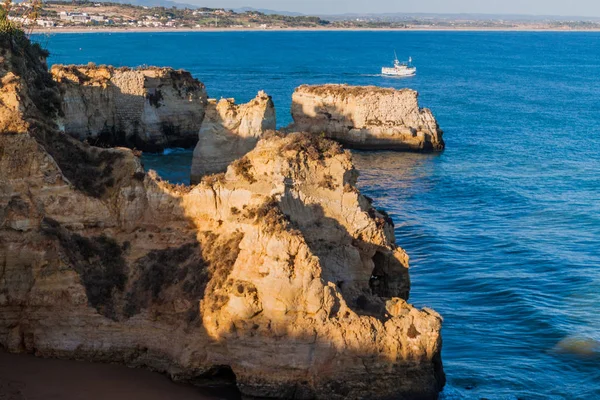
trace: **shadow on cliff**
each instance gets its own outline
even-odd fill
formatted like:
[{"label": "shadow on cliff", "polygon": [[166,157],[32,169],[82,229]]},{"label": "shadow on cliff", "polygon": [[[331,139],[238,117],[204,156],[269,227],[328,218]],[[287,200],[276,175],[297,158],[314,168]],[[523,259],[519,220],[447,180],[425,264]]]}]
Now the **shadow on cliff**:
[{"label": "shadow on cliff", "polygon": [[204,175],[225,172],[229,164],[253,150],[261,137],[265,136],[268,131],[272,131],[276,129],[275,107],[271,97],[260,91],[255,98],[244,104],[235,104],[234,99],[209,99],[206,109],[205,117],[200,130],[198,145],[194,151],[194,156],[191,171],[191,183],[198,183]]},{"label": "shadow on cliff", "polygon": [[[392,151],[414,153],[433,153],[437,152],[432,143],[433,137],[429,134],[424,134],[424,140],[422,148],[416,148],[408,144],[392,140],[388,141],[367,136],[360,138],[360,141],[349,138],[349,132],[357,127],[352,114],[343,110],[340,107],[328,105],[329,108],[334,108],[333,112],[328,112],[317,106],[313,106],[311,110],[303,110],[303,120],[308,120],[311,122],[302,124],[307,125],[317,128],[309,129],[309,133],[320,134],[338,142],[346,148],[353,150],[374,151]],[[293,120],[287,127],[283,128],[284,131],[291,132],[303,131],[303,128],[298,126],[294,112],[295,109],[304,109],[304,106],[292,99],[291,113]],[[318,128],[322,126],[336,126],[335,132],[329,134]],[[411,126],[410,130],[413,136],[417,136],[417,129]],[[369,123],[374,123],[374,121],[369,121]],[[344,126],[342,122],[347,122]]]},{"label": "shadow on cliff", "polygon": [[[160,121],[160,108],[165,106],[161,89],[165,84],[159,84],[154,87],[149,87],[147,81],[144,86],[146,95],[137,95],[123,92],[121,88],[109,81],[99,85],[89,85],[92,78],[73,66],[63,66],[62,68],[77,78],[78,82],[63,79],[58,85],[61,91],[63,99],[68,98],[65,94],[68,90],[80,94],[75,107],[83,107],[84,122],[72,123],[80,118],[70,118],[69,104],[64,100],[62,106],[65,116],[65,131],[68,135],[94,146],[106,148],[113,147],[124,147],[149,152],[160,152],[167,148],[194,148],[198,140],[198,134],[202,120],[193,123],[190,131],[183,130],[180,125],[165,120]],[[153,136],[144,130],[142,118],[147,109],[155,110],[157,121],[148,121],[158,124],[159,136]],[[182,94],[183,89],[173,83],[173,89]],[[190,114],[187,118],[192,120],[196,117]],[[146,81],[156,79],[146,78]]]},{"label": "shadow on cliff", "polygon": [[[21,344],[7,349],[50,356],[115,362],[169,373],[175,380],[228,388],[235,387],[235,376],[228,365],[204,366],[195,362],[189,367],[171,353],[178,353],[168,337],[160,339],[162,331],[173,330],[173,336],[188,335],[191,341],[196,334],[209,343],[208,334],[203,330],[199,302],[210,299],[216,287],[223,284],[237,257],[241,235],[235,234],[221,238],[209,231],[200,232],[194,221],[186,217],[181,195],[190,189],[157,180],[143,173],[128,150],[103,149],[83,144],[53,130],[39,131],[32,136],[55,161],[74,189],[107,205],[113,214],[106,221],[70,226],[42,214],[38,232],[21,235],[33,241],[46,244],[48,268],[43,270],[46,275],[59,274],[65,267],[76,272],[85,291],[88,305],[107,320],[102,325],[113,326],[135,319],[147,326],[148,334],[157,336],[158,346],[139,338],[134,347],[121,349],[114,343],[115,349],[100,351],[94,348],[100,344],[83,337],[74,339],[83,344],[71,351],[49,349],[36,344],[35,331],[41,328],[28,324],[21,327]],[[119,207],[129,207],[144,212],[131,222]],[[35,199],[22,192],[19,196],[31,208]],[[29,279],[29,292],[35,283],[35,279]],[[77,306],[70,303],[71,312],[76,312]],[[102,342],[111,343],[110,337],[103,337]],[[11,253],[8,247],[1,249],[3,253]],[[15,151],[7,145],[3,150]],[[239,397],[228,390],[233,399]],[[36,275],[31,264],[31,276]]]},{"label": "shadow on cliff", "polygon": [[[194,155],[191,168],[191,176],[190,180],[192,184],[196,184],[200,182],[203,177],[208,175],[225,172],[230,164],[244,156],[255,148],[260,138],[257,136],[241,136],[236,131],[240,125],[231,127],[230,121],[226,121],[220,113],[215,109],[210,111],[210,115],[206,115],[200,132],[198,142],[194,151]],[[216,105],[210,105],[207,107],[216,107]]]},{"label": "shadow on cliff", "polygon": [[[154,140],[148,136],[141,125],[139,119],[132,118],[131,126],[126,127],[117,120],[112,126],[105,124],[101,131],[94,137],[89,137],[83,138],[75,132],[67,132],[73,137],[86,140],[92,145],[102,147],[122,147],[149,152],[161,152],[168,148],[176,148],[193,149],[196,145],[198,141],[198,132],[183,132],[181,128],[173,123],[163,122],[160,125],[161,140]],[[121,93],[119,88],[115,87],[113,89],[122,100],[124,104],[134,104],[148,101],[151,107],[157,108],[161,107],[160,100],[152,101],[152,92],[147,97]]]},{"label": "shadow on cliff", "polygon": [[[43,218],[37,240],[42,240],[55,259],[46,260],[49,265],[60,266],[60,260],[77,273],[86,293],[88,305],[107,320],[101,324],[127,330],[127,321],[135,320],[147,331],[143,337],[134,338],[132,347],[120,347],[118,337],[111,347],[111,330],[95,339],[90,335],[72,339],[82,344],[75,349],[56,351],[36,345],[36,330],[47,329],[28,324],[23,326],[21,350],[48,356],[116,362],[166,373],[176,380],[212,386],[218,384],[228,387],[237,383],[243,391],[267,397],[290,398],[313,398],[318,395],[313,379],[317,370],[326,384],[318,388],[341,397],[356,397],[354,390],[370,391],[363,383],[374,375],[373,395],[381,388],[402,387],[407,399],[434,399],[443,385],[443,374],[439,354],[432,360],[407,360],[393,363],[387,354],[358,349],[344,349],[344,354],[335,356],[349,363],[354,372],[346,371],[340,364],[329,382],[327,377],[332,367],[315,360],[306,364],[312,373],[300,372],[287,364],[265,376],[263,370],[271,370],[274,366],[258,364],[258,371],[248,369],[238,360],[254,356],[251,350],[246,357],[239,347],[245,340],[256,341],[262,346],[268,346],[276,339],[271,335],[260,338],[260,331],[239,329],[232,338],[212,338],[203,326],[199,305],[200,301],[222,307],[228,301],[216,295],[228,278],[239,253],[243,234],[218,235],[186,216],[182,197],[190,188],[177,187],[155,180],[131,165],[131,155],[125,150],[101,149],[83,145],[53,130],[35,136],[79,192],[113,206],[113,213],[119,214],[122,210],[114,206],[145,210],[132,224],[122,222],[111,229],[95,224],[74,229],[47,217]],[[309,212],[338,231],[345,241],[352,242],[350,233],[336,221],[325,217],[322,208],[317,206]],[[314,346],[315,337],[310,334],[298,334],[290,327],[286,336],[291,346]],[[182,350],[198,342],[203,344],[186,359],[179,359]],[[383,252],[374,250],[374,272],[367,279],[377,276]],[[363,315],[374,315],[368,303],[362,304],[358,298],[353,302]],[[221,362],[211,362],[211,351],[225,352]],[[281,382],[278,373],[292,373],[292,381]],[[318,347],[331,353],[333,344],[326,343]],[[243,354],[227,354],[227,347],[236,348]],[[314,244],[317,256],[325,248]],[[327,268],[326,256],[322,256],[322,268]],[[244,371],[243,380],[239,383],[237,373]],[[50,267],[44,274],[60,273]],[[125,204],[115,200],[120,196],[126,197]],[[383,376],[377,371],[379,367],[387,372]],[[343,282],[332,282],[343,289]],[[383,294],[374,289],[371,281],[372,293]],[[351,246],[365,245],[354,241]],[[345,374],[350,381],[339,378]],[[355,362],[361,366],[357,373]],[[252,377],[257,372],[263,377]],[[424,390],[413,389],[422,385]]]},{"label": "shadow on cliff", "polygon": [[[295,210],[285,214],[303,234],[312,252],[320,259],[323,270],[323,279],[336,285],[342,293],[349,307],[359,315],[372,316],[381,319],[385,318],[385,300],[396,297],[408,300],[410,288],[409,270],[395,258],[391,249],[384,246],[380,246],[354,236],[337,219],[325,216],[325,210],[321,204],[307,204],[287,191],[280,201],[284,213],[289,210]],[[380,228],[387,224],[393,229],[393,221],[385,214],[380,214],[372,207],[367,211]],[[290,218],[292,214],[297,218]]]},{"label": "shadow on cliff", "polygon": [[[22,270],[15,271],[3,264],[2,274],[12,272],[18,275],[4,282],[19,281],[20,275],[27,277],[2,304],[9,312],[0,313],[3,330],[11,333],[0,338],[9,350],[33,353],[43,356],[82,359],[99,362],[117,362],[135,367],[142,367],[169,374],[173,379],[200,384],[236,384],[245,392],[256,396],[307,399],[318,397],[364,398],[366,393],[385,398],[390,391],[399,391],[405,399],[435,399],[445,382],[438,352],[430,359],[396,360],[377,349],[339,348],[327,338],[317,338],[311,333],[295,333],[292,326],[281,336],[272,333],[263,337],[260,330],[233,327],[229,337],[212,338],[203,324],[200,302],[212,304],[217,312],[229,299],[218,297],[219,290],[227,281],[239,254],[243,233],[218,233],[188,217],[183,201],[190,188],[170,185],[145,173],[130,151],[119,149],[103,149],[81,143],[61,133],[51,125],[57,109],[39,113],[40,120],[28,134],[3,136],[0,166],[8,168],[2,175],[11,189],[12,180],[26,181],[21,192],[12,193],[24,202],[13,207],[35,210],[36,223],[28,230],[15,230],[5,224],[0,227],[0,246],[5,264],[16,262]],[[46,213],[42,194],[47,188],[63,190],[62,195],[79,196],[84,212],[80,221],[67,214],[72,223],[62,223]],[[258,359],[244,340],[254,340],[266,351],[268,346],[281,344],[306,351],[306,370],[298,367],[283,353],[283,366],[272,365],[270,358]],[[53,275],[59,282],[75,273],[85,293],[84,305],[76,287],[53,294],[54,286],[35,294],[37,280],[43,286]],[[102,207],[107,210],[103,220],[89,221],[85,212],[94,213],[88,207]],[[55,166],[45,155],[50,156],[69,183],[45,174]],[[25,154],[20,146],[30,135],[36,143],[31,154]],[[27,257],[34,242],[41,259],[37,265]],[[60,325],[45,319],[60,312]],[[338,225],[342,237],[349,241],[349,233]],[[329,358],[318,360],[320,350],[328,352]],[[374,252],[374,268],[381,264]],[[332,315],[338,324],[345,317]],[[37,69],[36,74],[48,74]],[[18,342],[10,341],[11,334]]]}]

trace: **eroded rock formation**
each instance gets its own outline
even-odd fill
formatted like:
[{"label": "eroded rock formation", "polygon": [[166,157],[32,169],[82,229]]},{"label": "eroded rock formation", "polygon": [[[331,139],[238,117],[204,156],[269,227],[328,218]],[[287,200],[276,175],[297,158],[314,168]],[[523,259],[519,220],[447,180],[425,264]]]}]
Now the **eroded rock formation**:
[{"label": "eroded rock formation", "polygon": [[261,91],[256,98],[245,104],[236,105],[232,99],[222,99],[217,102],[215,99],[210,99],[206,109],[206,114],[199,135],[199,139],[194,152],[191,174],[191,183],[198,183],[203,175],[224,172],[231,162],[243,156],[253,149],[263,133],[276,128],[275,110],[271,97]]},{"label": "eroded rock formation", "polygon": [[81,140],[100,145],[135,147],[141,150],[157,151],[167,147],[191,147],[195,145],[204,115],[207,97],[204,85],[195,79],[186,71],[152,67],[139,69],[87,66],[70,66],[54,65],[51,71],[54,79],[58,82],[62,97],[62,117],[61,125],[66,133]]},{"label": "eroded rock formation", "polygon": [[[61,108],[58,93],[38,59],[37,49],[31,49],[32,58],[10,50],[0,64],[2,82],[0,110],[4,130],[0,134],[0,345],[12,352],[31,352],[40,356],[72,358],[121,363],[165,372],[175,379],[199,381],[232,372],[242,393],[248,396],[307,399],[435,399],[445,382],[441,362],[441,317],[432,310],[419,310],[406,303],[409,287],[407,254],[395,245],[391,221],[368,202],[355,187],[357,175],[349,155],[334,142],[306,134],[266,135],[248,155],[230,165],[225,174],[207,176],[195,187],[176,187],[144,172],[138,159],[127,149],[103,149],[84,144],[60,132],[53,123]],[[38,79],[48,83],[43,92],[50,102],[39,101]]]},{"label": "eroded rock formation", "polygon": [[443,134],[430,110],[419,108],[418,101],[418,93],[409,89],[396,90],[369,86],[330,85],[304,85],[297,88],[293,94],[292,115],[294,122],[288,129],[292,131],[303,131],[325,135],[351,148],[370,150],[437,151],[444,149]]}]

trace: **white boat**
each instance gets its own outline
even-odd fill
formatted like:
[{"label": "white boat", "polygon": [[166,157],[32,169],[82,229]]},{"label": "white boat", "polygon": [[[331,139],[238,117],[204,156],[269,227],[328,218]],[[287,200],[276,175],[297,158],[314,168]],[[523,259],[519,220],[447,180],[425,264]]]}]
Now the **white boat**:
[{"label": "white boat", "polygon": [[417,70],[412,64],[412,57],[409,57],[408,62],[400,62],[395,53],[394,67],[382,67],[382,75],[405,77],[414,76]]}]

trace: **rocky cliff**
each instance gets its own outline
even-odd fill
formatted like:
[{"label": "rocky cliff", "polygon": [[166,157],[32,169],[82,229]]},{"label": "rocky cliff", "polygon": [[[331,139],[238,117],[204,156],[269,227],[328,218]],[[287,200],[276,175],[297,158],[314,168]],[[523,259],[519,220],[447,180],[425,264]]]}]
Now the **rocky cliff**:
[{"label": "rocky cliff", "polygon": [[225,174],[209,175],[196,187],[175,187],[144,171],[130,149],[100,149],[72,139],[52,125],[61,108],[56,88],[40,63],[36,48],[28,57],[4,44],[0,114],[4,129],[0,134],[0,345],[12,352],[29,352],[46,357],[60,357],[119,363],[162,371],[179,380],[232,379],[244,395],[271,398],[324,399],[359,399],[364,398],[435,399],[445,382],[441,361],[441,317],[430,309],[419,310],[408,304],[408,256],[395,245],[392,223],[355,188],[357,175],[349,154],[332,141],[305,134],[266,135],[249,154],[231,164]]},{"label": "rocky cliff", "polygon": [[276,128],[275,110],[271,97],[260,91],[254,100],[246,104],[236,105],[232,99],[209,100],[206,110],[205,118],[199,133],[199,139],[194,152],[191,174],[191,183],[198,183],[203,175],[224,172],[231,162],[243,156],[253,149],[263,133]]},{"label": "rocky cliff", "polygon": [[150,151],[157,151],[167,147],[191,147],[195,145],[204,115],[207,97],[204,85],[192,77],[188,72],[156,67],[134,69],[99,66],[70,66],[54,65],[51,71],[53,77],[58,83],[62,97],[62,127],[66,133],[74,137],[97,145],[108,146],[118,145]]},{"label": "rocky cliff", "polygon": [[430,110],[419,108],[418,93],[409,89],[397,90],[369,86],[365,87],[329,84],[316,86],[303,85],[297,88],[293,94],[292,115],[294,122],[288,129],[292,131],[303,131],[315,133],[321,133],[351,148],[370,150],[437,151],[444,149],[443,134]]}]

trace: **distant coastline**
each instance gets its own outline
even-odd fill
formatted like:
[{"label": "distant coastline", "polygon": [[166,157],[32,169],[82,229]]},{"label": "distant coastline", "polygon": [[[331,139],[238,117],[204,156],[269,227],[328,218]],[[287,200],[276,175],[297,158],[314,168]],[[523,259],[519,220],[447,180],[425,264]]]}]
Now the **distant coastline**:
[{"label": "distant coastline", "polygon": [[105,32],[110,33],[133,32],[213,32],[308,31],[400,31],[481,32],[600,32],[600,18],[502,15],[456,14],[350,14],[322,16],[275,14],[269,10],[238,9],[234,10],[200,7],[170,8],[84,0],[69,2],[57,0],[46,0],[39,12],[34,13],[25,5],[17,2],[8,18],[26,29],[33,27],[34,31],[44,34],[53,33]]},{"label": "distant coastline", "polygon": [[330,28],[323,27],[315,28],[298,27],[300,28],[271,28],[267,29],[255,28],[153,28],[88,28],[73,27],[69,28],[42,28],[31,31],[32,34],[52,34],[75,33],[145,33],[210,32],[313,32],[340,31],[344,32],[357,31],[413,32],[417,31],[456,32],[585,32],[596,33],[600,32],[600,28],[586,29],[578,29],[574,28],[568,29],[544,28],[519,27],[511,28],[490,27],[464,28],[460,27],[454,28],[419,27],[399,28]]}]

